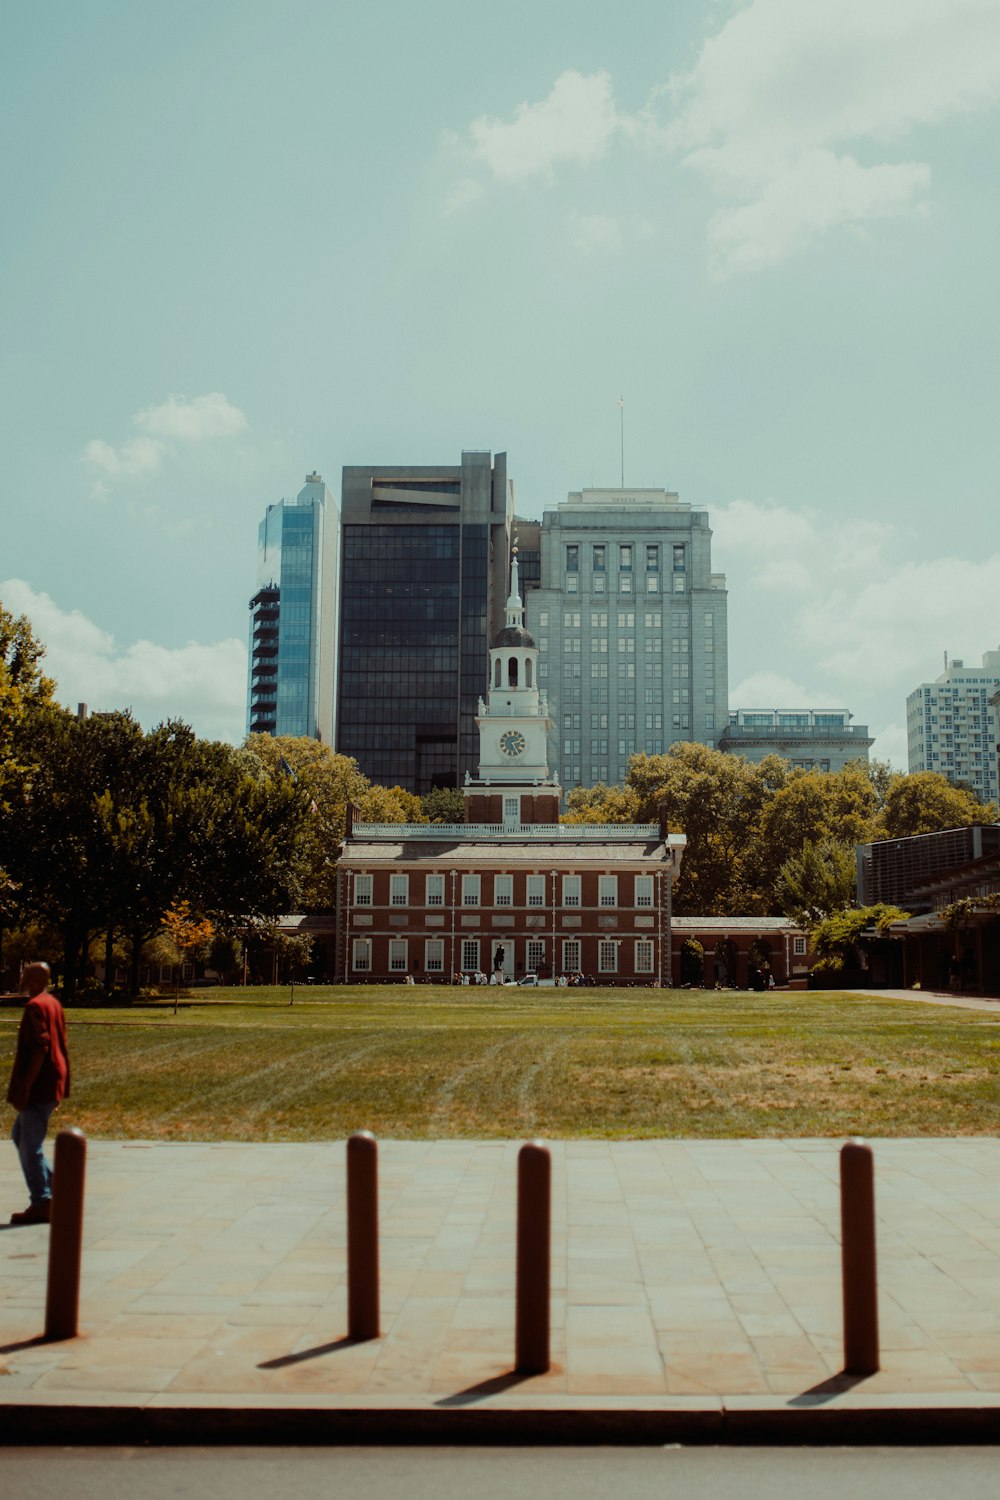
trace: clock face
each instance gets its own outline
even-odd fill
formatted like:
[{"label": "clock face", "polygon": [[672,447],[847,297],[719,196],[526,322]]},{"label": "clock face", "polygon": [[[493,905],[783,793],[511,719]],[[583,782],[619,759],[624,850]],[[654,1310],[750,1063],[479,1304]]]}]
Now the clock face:
[{"label": "clock face", "polygon": [[525,748],[526,742],[524,737],[519,731],[511,729],[506,731],[500,736],[499,745],[502,752],[507,756],[513,758],[521,755]]}]

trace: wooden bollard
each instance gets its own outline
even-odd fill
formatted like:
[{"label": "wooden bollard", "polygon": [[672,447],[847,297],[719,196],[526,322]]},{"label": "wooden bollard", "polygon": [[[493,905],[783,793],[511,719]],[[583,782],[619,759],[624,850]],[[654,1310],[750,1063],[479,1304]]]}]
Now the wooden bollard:
[{"label": "wooden bollard", "polygon": [[380,1337],[380,1316],[377,1141],[369,1131],[354,1133],[347,1142],[347,1266],[348,1288],[348,1337],[356,1342]]},{"label": "wooden bollard", "polygon": [[540,1374],[550,1369],[551,1182],[551,1156],[548,1148],[538,1141],[525,1144],[518,1153],[516,1309],[516,1371],[523,1374]]},{"label": "wooden bollard", "polygon": [[874,1159],[871,1147],[859,1140],[852,1140],[842,1147],[840,1155],[844,1368],[846,1373],[861,1375],[874,1374],[880,1367],[877,1291],[876,1234],[874,1190]]},{"label": "wooden bollard", "polygon": [[55,1144],[53,1186],[46,1303],[45,1338],[49,1340],[69,1339],[77,1336],[82,1251],[86,1150],[86,1138],[77,1128],[59,1131]]}]

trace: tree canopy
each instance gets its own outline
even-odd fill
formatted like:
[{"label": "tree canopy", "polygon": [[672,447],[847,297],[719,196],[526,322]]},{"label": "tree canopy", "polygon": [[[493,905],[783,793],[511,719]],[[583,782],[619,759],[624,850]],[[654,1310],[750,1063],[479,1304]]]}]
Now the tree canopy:
[{"label": "tree canopy", "polygon": [[756,764],[693,742],[678,742],[665,755],[636,755],[630,760],[624,787],[597,785],[570,791],[563,821],[577,823],[653,821],[664,807],[670,830],[685,834],[688,842],[675,892],[675,910],[680,914],[788,914],[807,926],[854,902],[854,849],[856,844],[996,819],[996,810],[937,775],[896,773],[884,762],[853,761],[837,772],[805,771],[772,754]]},{"label": "tree canopy", "polygon": [[244,750],[254,774],[269,780],[280,778],[299,789],[310,812],[297,841],[295,866],[302,909],[310,911],[330,909],[336,901],[336,870],[346,829],[346,810],[349,803],[355,807],[360,821],[389,823],[428,822],[420,798],[398,787],[386,788],[370,782],[359,770],[356,761],[311,738],[277,737],[256,734],[248,737]]},{"label": "tree canopy", "polygon": [[185,901],[196,916],[219,926],[287,910],[297,902],[296,843],[308,811],[305,796],[284,778],[254,776],[244,752],[227,745],[198,740],[189,726],[169,722],[146,734],[127,713],[100,714],[81,721],[57,707],[45,706],[24,718],[15,745],[32,769],[15,803],[0,813],[0,829],[7,873],[16,884],[15,920],[52,922],[62,935],[66,991],[72,996],[80,962],[93,932],[125,933],[133,953],[133,987],[137,986],[138,954],[143,942],[160,930],[165,913]]},{"label": "tree canopy", "polygon": [[895,779],[887,790],[880,835],[885,838],[900,838],[998,820],[995,804],[981,804],[972,792],[951,783],[941,774],[933,772],[915,772]]}]

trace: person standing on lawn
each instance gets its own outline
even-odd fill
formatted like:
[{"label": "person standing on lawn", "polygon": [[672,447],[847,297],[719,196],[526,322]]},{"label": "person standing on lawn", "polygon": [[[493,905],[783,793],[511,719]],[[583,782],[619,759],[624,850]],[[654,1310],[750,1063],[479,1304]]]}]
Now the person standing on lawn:
[{"label": "person standing on lawn", "polygon": [[13,1226],[50,1222],[53,1174],[42,1150],[51,1114],[70,1091],[70,1071],[64,1012],[58,1000],[47,991],[51,976],[48,964],[37,962],[26,965],[21,976],[21,985],[28,997],[22,1015],[6,1100],[18,1111],[12,1132],[30,1197],[29,1208],[11,1215]]}]

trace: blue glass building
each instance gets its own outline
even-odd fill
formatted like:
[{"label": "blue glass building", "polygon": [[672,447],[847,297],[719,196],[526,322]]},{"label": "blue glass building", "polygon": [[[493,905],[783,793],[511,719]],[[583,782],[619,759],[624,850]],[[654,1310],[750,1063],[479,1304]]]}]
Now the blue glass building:
[{"label": "blue glass building", "polygon": [[249,605],[251,616],[247,732],[309,737],[334,745],[335,722],[338,613],[339,519],[337,503],[318,474],[312,473],[296,498],[268,506],[258,534],[258,589]]}]

